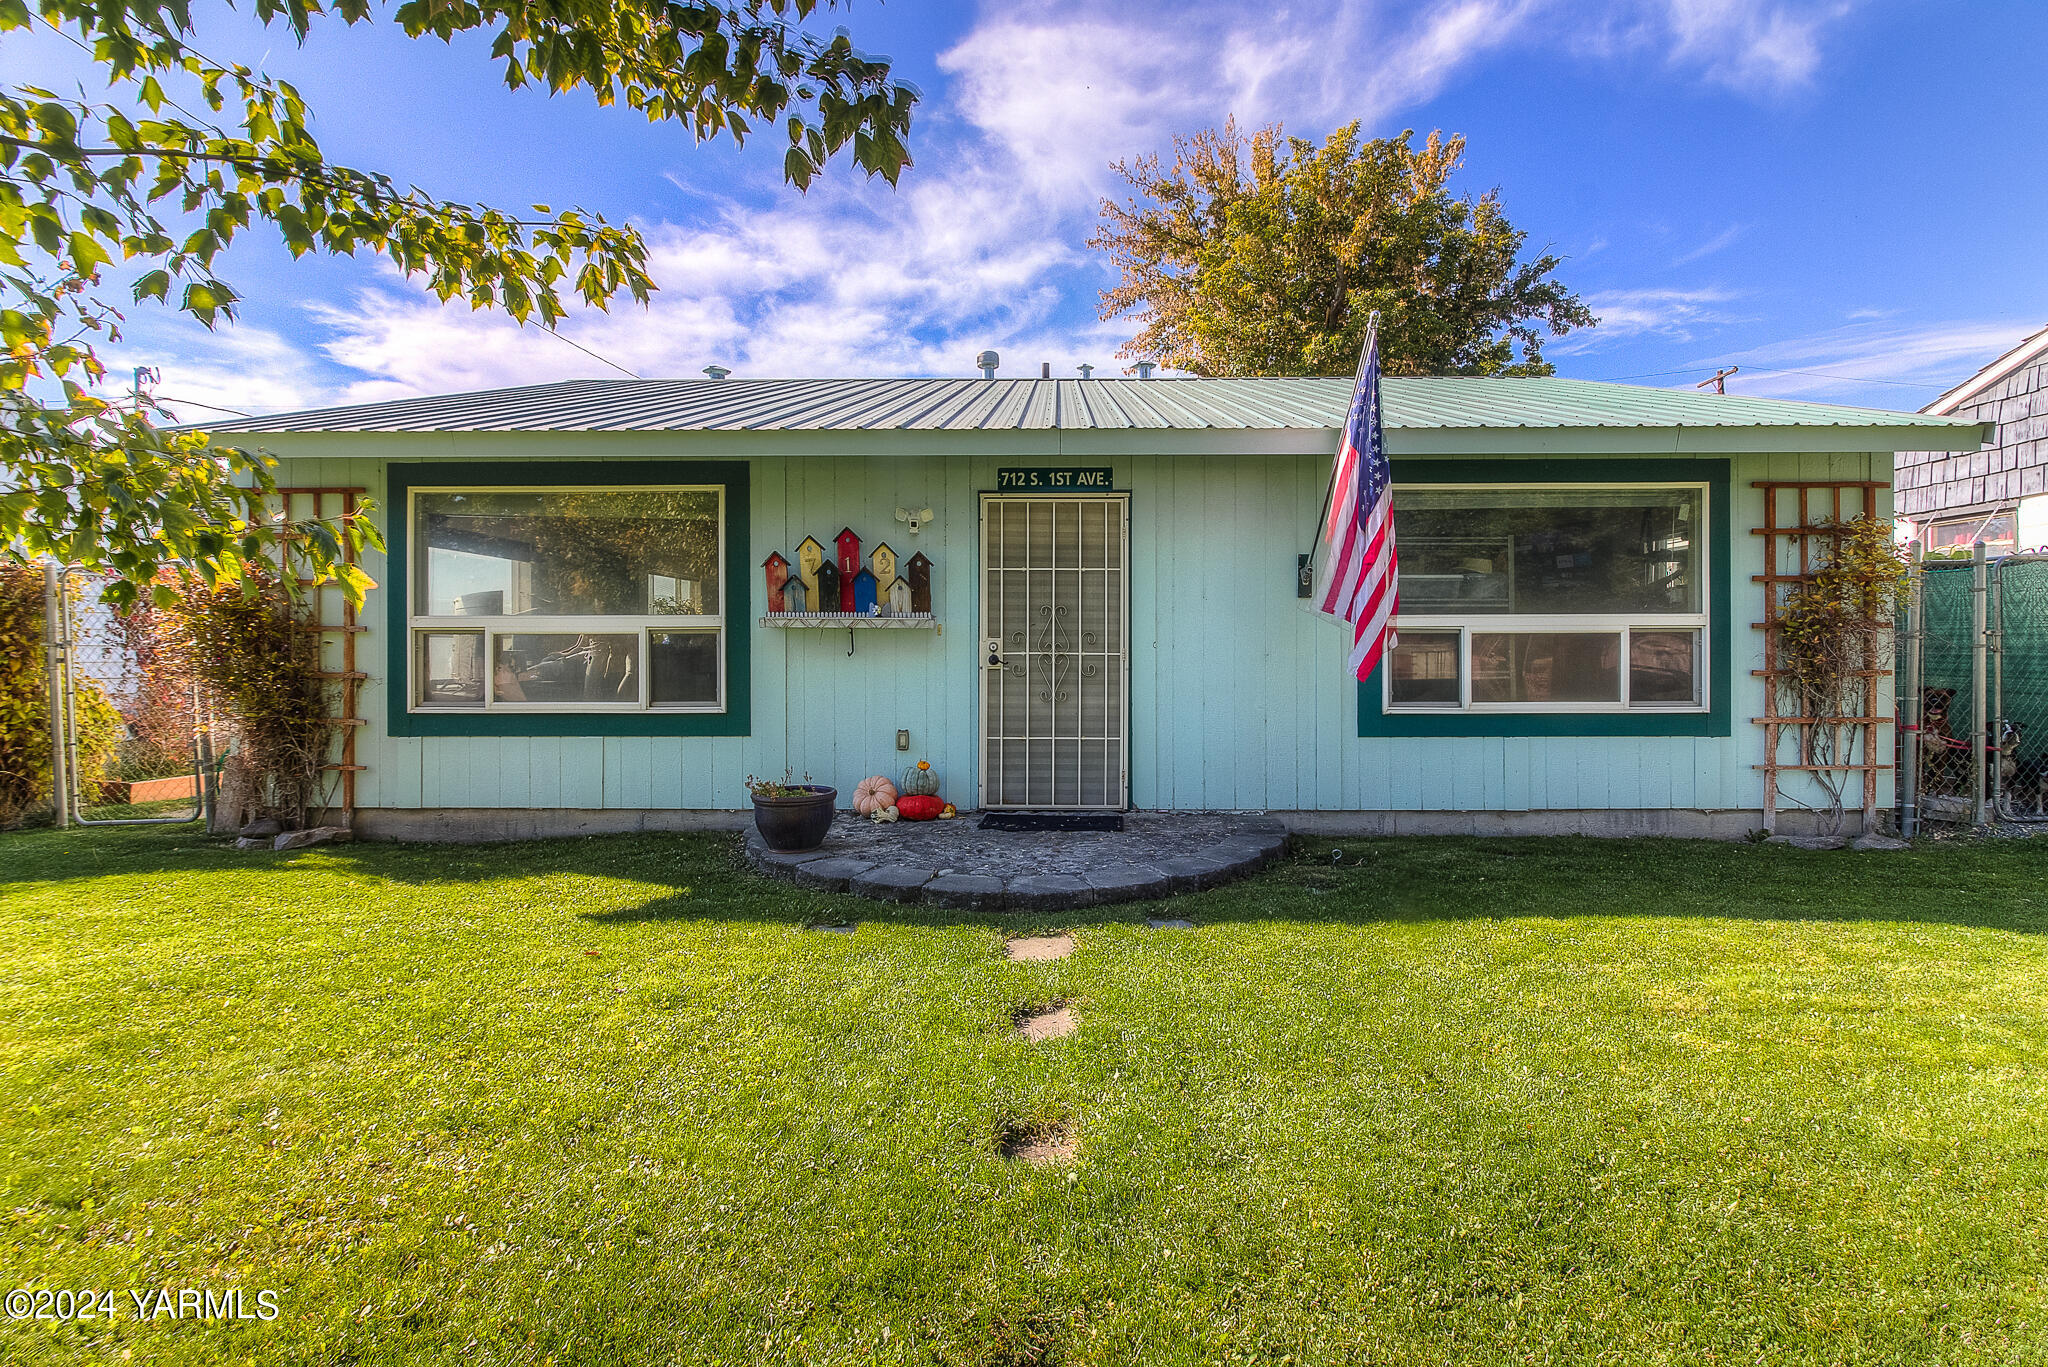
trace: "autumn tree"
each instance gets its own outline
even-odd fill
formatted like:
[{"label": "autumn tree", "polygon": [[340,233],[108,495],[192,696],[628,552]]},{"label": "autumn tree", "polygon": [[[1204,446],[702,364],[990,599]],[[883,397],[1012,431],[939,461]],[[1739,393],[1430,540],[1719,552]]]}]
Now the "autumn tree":
[{"label": "autumn tree", "polygon": [[1397,374],[1548,375],[1541,342],[1598,321],[1553,275],[1562,259],[1548,251],[1523,259],[1526,234],[1507,221],[1496,191],[1459,198],[1447,186],[1464,153],[1464,138],[1433,133],[1417,148],[1412,133],[1361,142],[1356,122],[1337,130],[1319,147],[1271,126],[1247,136],[1231,123],[1177,140],[1170,165],[1155,154],[1115,164],[1131,193],[1123,201],[1103,200],[1101,223],[1088,244],[1106,252],[1122,279],[1101,297],[1103,319],[1131,316],[1143,327],[1118,353],[1204,376],[1349,375],[1356,367],[1368,316],[1378,310],[1383,366]]},{"label": "autumn tree", "polygon": [[[438,295],[551,328],[566,314],[565,295],[602,308],[620,293],[643,303],[653,288],[638,233],[577,209],[500,209],[457,202],[328,160],[312,133],[312,115],[292,85],[198,50],[189,0],[13,0],[0,4],[0,35],[44,27],[88,52],[112,93],[100,104],[27,84],[0,89],[0,560],[52,557],[116,575],[109,597],[123,605],[168,569],[231,583],[290,543],[315,574],[334,574],[358,601],[368,581],[340,561],[343,543],[374,543],[369,522],[285,524],[268,510],[274,483],[267,458],[160,425],[161,409],[102,398],[103,347],[118,340],[126,307],[169,306],[211,328],[234,318],[238,292],[215,272],[228,245],[253,230],[273,233],[294,255],[379,253]],[[318,25],[393,23],[415,40],[484,32],[507,86],[584,93],[706,138],[765,131],[783,141],[783,175],[800,191],[843,149],[861,169],[893,182],[910,160],[905,143],[916,91],[893,80],[889,61],[860,55],[844,32],[822,38],[800,28],[821,0],[736,0],[724,5],[655,0],[404,0],[386,9],[362,0],[228,0],[228,5],[303,42]]]}]

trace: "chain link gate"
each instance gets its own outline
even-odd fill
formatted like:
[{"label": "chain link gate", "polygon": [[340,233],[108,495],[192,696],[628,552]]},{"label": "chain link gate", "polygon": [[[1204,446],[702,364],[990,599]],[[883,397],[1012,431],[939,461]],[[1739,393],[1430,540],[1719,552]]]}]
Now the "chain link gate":
[{"label": "chain link gate", "polygon": [[1990,560],[1918,562],[1902,637],[1907,661],[1899,727],[1901,828],[1911,835],[1923,819],[1981,826],[1994,822],[2048,823],[2048,553],[2027,553]]},{"label": "chain link gate", "polygon": [[1989,613],[1996,630],[1988,644],[1992,728],[1988,735],[1987,756],[1993,812],[1999,820],[2028,823],[2048,821],[2048,555],[2030,553],[2003,557],[1991,568]]},{"label": "chain link gate", "polygon": [[210,817],[214,767],[208,709],[195,683],[150,667],[150,642],[128,631],[102,597],[103,578],[76,568],[46,568],[46,640],[50,653],[53,804],[58,825],[186,824]]}]

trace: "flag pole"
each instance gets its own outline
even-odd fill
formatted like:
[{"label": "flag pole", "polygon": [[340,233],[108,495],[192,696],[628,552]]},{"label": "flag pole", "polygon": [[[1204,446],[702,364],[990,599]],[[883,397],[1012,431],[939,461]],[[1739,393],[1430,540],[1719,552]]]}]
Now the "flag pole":
[{"label": "flag pole", "polygon": [[[1315,525],[1309,556],[1311,578],[1313,582],[1316,552],[1323,541],[1323,534],[1334,494],[1335,470],[1334,464],[1330,474],[1326,479],[1326,492],[1323,506]],[[1368,316],[1368,327],[1354,371],[1354,395],[1376,336],[1379,316],[1379,310],[1371,310]]]}]

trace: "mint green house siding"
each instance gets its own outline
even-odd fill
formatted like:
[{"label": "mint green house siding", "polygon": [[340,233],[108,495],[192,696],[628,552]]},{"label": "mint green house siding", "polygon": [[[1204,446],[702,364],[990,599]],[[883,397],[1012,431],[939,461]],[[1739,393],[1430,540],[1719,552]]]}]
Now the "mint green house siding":
[{"label": "mint green house siding", "polygon": [[[1760,479],[1888,480],[1889,450],[1742,451],[1724,436],[1658,451],[1618,450],[1603,436],[1506,434],[1489,453],[1483,433],[1445,439],[1395,432],[1396,492],[1415,461],[1464,466],[1470,479],[1515,482],[1548,465],[1651,481],[1667,470],[1716,471],[1712,590],[1726,643],[1713,652],[1710,716],[1489,719],[1484,735],[1450,717],[1377,726],[1377,700],[1345,675],[1346,633],[1295,595],[1295,557],[1309,545],[1322,503],[1333,432],[1118,433],[1079,441],[1061,433],[279,432],[253,437],[282,458],[283,485],[361,485],[391,519],[390,471],[420,463],[473,465],[481,482],[519,482],[522,463],[714,461],[742,472],[745,509],[728,564],[744,567],[745,607],[728,611],[727,632],[745,656],[744,725],[725,729],[696,718],[646,718],[634,735],[593,723],[586,734],[404,734],[405,680],[393,674],[388,635],[405,622],[391,566],[374,556],[367,567],[380,584],[366,606],[358,806],[365,814],[494,809],[567,813],[553,828],[621,824],[629,814],[743,809],[747,775],[805,774],[849,792],[860,778],[929,757],[962,807],[974,804],[980,755],[979,498],[1006,465],[1107,465],[1130,501],[1128,802],[1137,808],[1261,810],[1303,814],[1301,825],[1369,813],[1384,827],[1493,830],[1507,814],[1600,812],[1645,814],[1753,812],[1762,805],[1762,696],[1761,591],[1749,578],[1762,567]],[[846,527],[934,561],[934,606],[942,631],[860,631],[794,630],[762,626],[761,559]],[[893,517],[898,506],[934,508],[936,519],[914,538]],[[898,728],[912,733],[909,753],[894,749]]]}]

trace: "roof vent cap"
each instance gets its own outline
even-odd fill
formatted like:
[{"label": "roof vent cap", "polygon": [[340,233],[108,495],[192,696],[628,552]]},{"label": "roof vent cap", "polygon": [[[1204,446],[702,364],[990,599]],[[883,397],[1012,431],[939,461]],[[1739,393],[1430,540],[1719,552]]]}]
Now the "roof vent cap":
[{"label": "roof vent cap", "polygon": [[1151,361],[1137,361],[1134,367],[1138,373],[1138,379],[1143,380],[1148,380],[1152,378],[1152,372],[1156,367],[1156,363]]},{"label": "roof vent cap", "polygon": [[979,352],[975,360],[975,365],[982,370],[984,379],[993,379],[996,371],[1001,362],[999,353],[992,349]]},{"label": "roof vent cap", "polygon": [[725,379],[732,373],[729,368],[714,364],[703,367],[703,373],[713,381],[720,381]]},{"label": "roof vent cap", "polygon": [[1093,364],[1083,363],[1077,367],[1084,381],[1092,378],[1092,373],[1095,368]]}]

